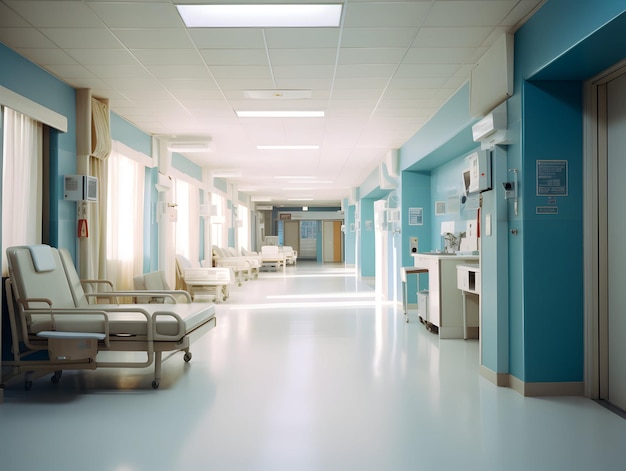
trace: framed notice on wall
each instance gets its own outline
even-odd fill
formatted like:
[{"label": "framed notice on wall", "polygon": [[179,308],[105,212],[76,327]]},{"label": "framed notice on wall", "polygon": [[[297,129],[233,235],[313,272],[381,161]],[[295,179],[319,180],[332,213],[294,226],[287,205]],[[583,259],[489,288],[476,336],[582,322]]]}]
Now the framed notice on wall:
[{"label": "framed notice on wall", "polygon": [[560,196],[568,196],[568,162],[565,160],[538,160],[536,164],[537,168],[537,181],[536,196],[547,196],[551,197]]},{"label": "framed notice on wall", "polygon": [[409,226],[414,226],[423,225],[423,208],[409,208],[408,218],[408,222]]}]

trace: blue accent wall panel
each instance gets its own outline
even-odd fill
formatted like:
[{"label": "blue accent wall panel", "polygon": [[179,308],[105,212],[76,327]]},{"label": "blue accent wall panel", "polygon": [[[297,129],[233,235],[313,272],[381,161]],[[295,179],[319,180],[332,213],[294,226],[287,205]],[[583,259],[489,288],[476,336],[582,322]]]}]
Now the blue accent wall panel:
[{"label": "blue accent wall panel", "polygon": [[[583,381],[583,286],[582,193],[583,127],[582,82],[530,82],[524,85],[524,152],[522,188],[525,201],[524,209],[523,266],[524,271],[523,326],[525,350],[525,381]],[[546,196],[537,196],[536,183],[536,164],[537,160],[566,160],[569,192],[567,196],[556,197],[555,204]],[[536,207],[556,207],[558,214],[536,214]]]},{"label": "blue accent wall panel", "polygon": [[345,226],[344,259],[346,264],[350,265],[354,265],[356,261],[355,253],[356,247],[355,216],[356,212],[356,205],[346,205],[347,209],[346,217],[344,222]]},{"label": "blue accent wall panel", "polygon": [[188,159],[182,155],[177,153],[172,153],[172,167],[173,167],[187,175],[201,182],[202,180],[202,168]]},{"label": "blue accent wall panel", "polygon": [[150,157],[152,154],[152,137],[141,130],[134,125],[118,115],[114,113],[110,113],[111,127],[111,133],[112,139],[123,143],[127,146]]}]

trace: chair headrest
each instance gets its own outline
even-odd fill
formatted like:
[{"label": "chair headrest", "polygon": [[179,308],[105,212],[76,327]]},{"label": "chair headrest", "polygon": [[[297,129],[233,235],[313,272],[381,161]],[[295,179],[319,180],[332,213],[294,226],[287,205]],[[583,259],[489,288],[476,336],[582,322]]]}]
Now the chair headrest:
[{"label": "chair headrest", "polygon": [[35,269],[38,272],[45,272],[52,271],[57,267],[55,259],[53,255],[52,249],[50,246],[43,244],[37,245],[32,245],[28,247],[32,258]]}]

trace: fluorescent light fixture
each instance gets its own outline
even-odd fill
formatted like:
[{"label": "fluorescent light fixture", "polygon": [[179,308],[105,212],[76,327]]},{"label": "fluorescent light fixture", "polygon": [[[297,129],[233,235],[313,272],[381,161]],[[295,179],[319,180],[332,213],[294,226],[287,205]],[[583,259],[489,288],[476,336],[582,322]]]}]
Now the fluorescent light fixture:
[{"label": "fluorescent light fixture", "polygon": [[284,188],[281,190],[286,191],[310,191],[315,190],[315,188],[309,187],[287,187],[289,188]]},{"label": "fluorescent light fixture", "polygon": [[309,180],[304,182],[301,180],[293,180],[286,182],[289,184],[298,184],[302,183],[313,184],[331,184],[334,182],[332,181],[313,180]]},{"label": "fluorescent light fixture", "polygon": [[211,27],[220,28],[244,28],[248,27],[257,28],[284,27],[340,27],[342,4],[241,4],[197,5],[180,5],[176,6],[186,26],[191,28],[198,27],[207,28]]},{"label": "fluorescent light fixture", "polygon": [[214,152],[214,145],[210,142],[186,143],[180,142],[182,143],[168,143],[167,148],[170,152],[185,153]]},{"label": "fluorescent light fixture", "polygon": [[275,178],[282,179],[313,179],[316,177],[312,176],[275,176]]},{"label": "fluorescent light fixture", "polygon": [[303,197],[299,198],[288,198],[287,201],[313,201],[313,198],[311,197]]},{"label": "fluorescent light fixture", "polygon": [[241,118],[319,118],[325,115],[324,111],[287,111],[236,111],[237,116]]},{"label": "fluorescent light fixture", "polygon": [[247,90],[243,92],[246,98],[260,100],[293,100],[312,99],[312,90],[276,90]]},{"label": "fluorescent light fixture", "polygon": [[302,211],[308,211],[308,206],[303,206],[302,209]]},{"label": "fluorescent light fixture", "polygon": [[240,170],[236,170],[232,169],[234,170],[215,170],[211,172],[211,173],[213,177],[224,178],[236,178],[241,177],[241,172]]},{"label": "fluorescent light fixture", "polygon": [[259,145],[256,149],[263,150],[315,150],[319,149],[319,145]]}]

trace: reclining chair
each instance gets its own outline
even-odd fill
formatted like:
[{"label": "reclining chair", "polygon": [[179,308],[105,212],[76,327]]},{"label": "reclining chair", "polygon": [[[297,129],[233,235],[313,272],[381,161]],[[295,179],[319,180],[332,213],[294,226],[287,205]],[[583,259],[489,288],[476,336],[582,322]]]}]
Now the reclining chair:
[{"label": "reclining chair", "polygon": [[[184,352],[185,361],[191,361],[190,345],[216,325],[214,304],[90,304],[88,298],[102,298],[102,293],[86,294],[68,252],[44,245],[12,247],[7,249],[9,275],[6,284],[11,340],[11,359],[2,362],[9,370],[2,378],[2,382],[25,372],[25,388],[30,389],[34,377],[53,372],[52,381],[57,384],[64,370],[96,369],[103,367],[117,367],[142,368],[154,365],[153,389],[160,385],[163,352]],[[100,361],[97,354],[104,352],[145,352],[146,361]],[[105,292],[107,297],[137,295],[135,291]],[[168,297],[177,295],[164,291],[147,291],[141,294]]]}]

